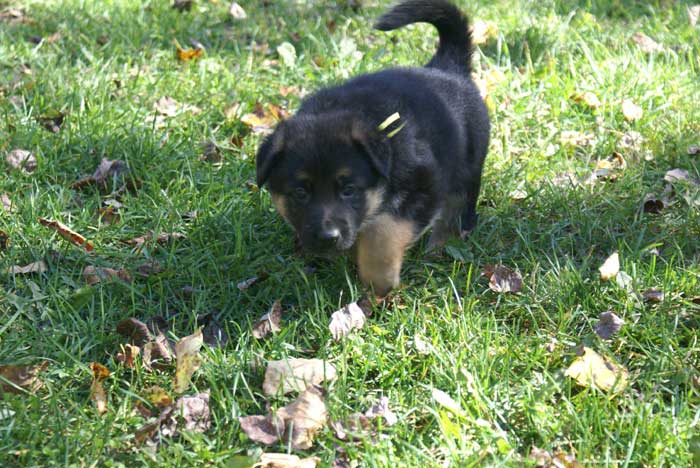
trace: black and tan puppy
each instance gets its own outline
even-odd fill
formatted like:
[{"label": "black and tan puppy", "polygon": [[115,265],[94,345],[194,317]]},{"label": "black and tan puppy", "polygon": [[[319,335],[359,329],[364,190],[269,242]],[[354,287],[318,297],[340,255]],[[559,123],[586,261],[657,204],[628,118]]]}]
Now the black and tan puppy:
[{"label": "black and tan puppy", "polygon": [[436,54],[424,68],[395,68],[357,77],[339,86],[324,89],[305,99],[297,113],[279,125],[260,147],[257,157],[257,180],[259,187],[266,183],[277,210],[295,230],[303,247],[313,253],[325,255],[351,250],[355,252],[361,280],[382,297],[398,284],[404,253],[428,228],[433,227],[428,248],[442,245],[450,235],[473,229],[477,218],[475,211],[483,164],[487,152],[490,126],[487,110],[470,76],[472,48],[467,18],[448,1],[410,0],[399,4],[379,19],[375,28],[389,31],[417,21],[431,23],[439,32],[439,44]]}]

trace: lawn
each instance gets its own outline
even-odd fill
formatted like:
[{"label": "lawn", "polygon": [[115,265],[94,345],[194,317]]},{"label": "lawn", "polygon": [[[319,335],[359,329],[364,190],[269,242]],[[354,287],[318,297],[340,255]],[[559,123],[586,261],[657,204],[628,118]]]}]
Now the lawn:
[{"label": "lawn", "polygon": [[[373,31],[370,24],[391,3],[299,0],[240,1],[247,17],[234,19],[225,0],[195,0],[190,10],[171,8],[171,0],[0,0],[0,191],[6,201],[0,204],[0,365],[41,365],[43,370],[22,390],[5,380],[0,387],[0,466],[251,466],[262,450],[320,457],[319,465],[385,467],[547,466],[547,455],[574,458],[583,466],[700,467],[700,136],[700,26],[689,22],[690,0],[577,0],[459,1],[472,18],[492,23],[473,60],[492,115],[492,140],[483,181],[479,225],[465,241],[452,240],[442,252],[426,256],[422,243],[413,248],[403,268],[402,285],[386,303],[375,305],[365,327],[336,342],[328,327],[331,313],[364,294],[349,259],[320,263],[297,254],[291,232],[274,211],[268,193],[254,185],[256,146],[276,115],[293,112],[303,94],[360,73],[395,65],[419,65],[429,60],[438,37],[427,24],[388,33]],[[200,350],[201,364],[184,394],[209,393],[210,422],[207,431],[178,429],[137,441],[137,431],[159,414],[146,389],[160,385],[174,398],[174,364],[151,369],[140,356],[130,365],[117,359],[129,340],[117,332],[117,324],[131,316],[161,330],[174,342],[202,326],[226,338]],[[252,441],[238,419],[288,405],[297,395],[263,395],[264,360],[320,358],[336,367],[337,377],[322,384],[329,417],[308,450],[293,450],[286,439],[268,446]],[[566,375],[585,345],[628,372],[627,386],[609,391]],[[349,440],[341,440],[329,424],[366,410],[384,396],[399,421],[382,420]],[[519,293],[495,292],[482,272],[497,263],[523,275]],[[251,326],[279,299],[283,310],[280,331],[258,340]],[[38,218],[60,221],[86,237],[95,250],[66,241]],[[95,408],[92,362],[105,366],[106,411]],[[625,323],[607,340],[595,333],[601,314],[610,310]],[[620,274],[605,282],[597,269],[615,251],[620,256]],[[19,148],[36,157],[36,167],[14,168],[5,160]],[[121,170],[75,184],[93,174],[103,158],[122,161]],[[121,280],[83,274],[88,266],[124,269]],[[203,47],[190,61],[177,59],[177,44],[184,49]],[[44,261],[42,271],[23,274],[13,267]],[[262,279],[246,288],[238,284],[256,275]],[[650,301],[648,289],[664,292]]]}]

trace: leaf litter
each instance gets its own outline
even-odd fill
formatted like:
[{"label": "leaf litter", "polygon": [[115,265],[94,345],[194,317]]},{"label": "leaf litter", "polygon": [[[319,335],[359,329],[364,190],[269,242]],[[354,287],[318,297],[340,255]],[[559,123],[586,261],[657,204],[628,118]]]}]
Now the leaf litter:
[{"label": "leaf litter", "polygon": [[601,312],[599,316],[599,321],[594,328],[595,332],[603,339],[609,339],[620,330],[625,323],[624,320],[619,317],[612,311]]},{"label": "leaf litter", "polygon": [[37,169],[38,165],[36,157],[31,151],[20,149],[15,149],[6,154],[6,161],[12,168],[21,170],[26,173],[32,173]]},{"label": "leaf litter", "polygon": [[604,282],[613,278],[618,274],[620,270],[619,255],[617,252],[612,253],[599,268],[600,277]]},{"label": "leaf litter", "polygon": [[380,427],[389,427],[395,425],[398,421],[398,417],[389,409],[389,399],[383,396],[380,400],[363,413],[354,413],[339,421],[333,421],[330,425],[338,439],[343,441],[356,440],[364,438],[376,438],[379,434]]},{"label": "leaf litter", "polygon": [[574,379],[580,385],[586,387],[590,387],[615,394],[619,393],[627,387],[629,372],[623,367],[608,360],[590,348],[583,346],[577,352],[577,356],[566,370],[565,375]]},{"label": "leaf litter", "polygon": [[85,248],[88,252],[92,252],[94,249],[94,245],[82,235],[74,231],[64,224],[58,221],[46,219],[47,218],[38,218],[38,222],[42,225],[51,229],[58,233],[63,238],[74,245]]},{"label": "leaf litter", "polygon": [[331,381],[335,379],[336,375],[336,370],[334,366],[326,361],[319,359],[290,358],[283,360],[274,360],[267,363],[263,385],[263,393],[267,396],[273,396],[279,393],[286,394],[295,391],[302,391],[310,386],[317,385],[325,381]]},{"label": "leaf litter", "polygon": [[315,436],[326,424],[328,416],[328,411],[323,398],[322,390],[315,386],[310,386],[302,392],[296,400],[273,413],[271,412],[264,416],[245,416],[239,418],[241,429],[253,440],[267,445],[271,445],[279,441],[290,444],[294,450],[304,450],[312,447]]},{"label": "leaf litter", "polygon": [[262,339],[281,330],[280,326],[283,310],[279,300],[274,302],[269,311],[260,317],[257,322],[253,326],[252,333],[255,338]]},{"label": "leaf litter", "polygon": [[350,334],[352,330],[358,330],[363,328],[366,320],[366,314],[359,302],[353,302],[334,312],[331,316],[331,321],[329,325],[329,329],[334,340],[338,341]]},{"label": "leaf litter", "polygon": [[484,267],[483,276],[489,279],[489,288],[494,291],[500,293],[519,293],[522,287],[522,277],[519,272],[513,270],[503,265],[495,265],[488,264]]},{"label": "leaf litter", "polygon": [[201,366],[201,359],[199,351],[203,343],[203,337],[201,327],[197,332],[181,339],[175,344],[176,370],[173,386],[173,390],[177,393],[182,393],[189,387],[191,378],[194,373]]},{"label": "leaf litter", "polygon": [[49,362],[45,361],[32,365],[0,365],[0,395],[4,392],[11,393],[21,393],[24,391],[31,393],[35,393],[44,385],[43,381],[39,379],[39,374],[48,368]]},{"label": "leaf litter", "polygon": [[177,399],[175,403],[163,409],[157,419],[146,424],[135,432],[135,439],[137,443],[149,442],[151,444],[156,445],[160,442],[162,437],[176,437],[181,431],[204,432],[211,428],[210,397],[208,393],[198,393],[198,394],[183,396]]},{"label": "leaf litter", "polygon": [[99,283],[108,282],[118,280],[127,283],[131,282],[131,276],[127,270],[123,269],[117,269],[106,267],[96,267],[88,264],[83,270],[82,274],[87,284],[92,285]]},{"label": "leaf litter", "polygon": [[6,270],[8,274],[13,275],[22,274],[45,273],[48,269],[46,263],[42,260],[40,260],[23,266],[19,266],[17,265],[11,266]]},{"label": "leaf litter", "polygon": [[103,365],[95,362],[90,363],[90,368],[92,372],[92,379],[90,393],[90,398],[94,403],[98,413],[101,415],[107,412],[107,397],[102,385],[102,382],[110,375],[110,371]]}]

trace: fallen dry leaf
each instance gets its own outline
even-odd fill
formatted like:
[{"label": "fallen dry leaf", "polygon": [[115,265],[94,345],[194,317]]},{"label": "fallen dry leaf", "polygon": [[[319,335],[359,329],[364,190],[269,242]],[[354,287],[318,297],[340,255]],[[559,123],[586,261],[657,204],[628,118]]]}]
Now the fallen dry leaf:
[{"label": "fallen dry leaf", "polygon": [[115,224],[119,222],[121,218],[121,214],[120,210],[123,208],[123,204],[118,201],[114,199],[107,199],[102,202],[102,206],[98,210],[98,216],[101,222],[107,225]]},{"label": "fallen dry leaf", "polygon": [[651,38],[645,34],[640,32],[633,33],[632,40],[638,45],[639,49],[646,53],[661,52],[664,48],[659,44]]},{"label": "fallen dry leaf", "polygon": [[414,334],[414,348],[418,354],[427,355],[431,354],[430,345],[418,334]]},{"label": "fallen dry leaf", "polygon": [[145,368],[149,369],[155,364],[156,367],[163,367],[168,365],[173,359],[173,353],[170,344],[164,334],[160,330],[155,337],[146,324],[134,318],[128,318],[118,323],[116,328],[117,332],[133,342],[137,346],[141,348],[142,356],[142,362]]},{"label": "fallen dry leaf", "polygon": [[606,339],[610,338],[621,329],[625,322],[612,311],[601,312],[599,316],[599,322],[595,325],[594,330],[601,338]]},{"label": "fallen dry leaf", "polygon": [[121,350],[115,354],[115,360],[123,365],[127,368],[136,368],[136,359],[140,352],[140,347],[135,345],[126,344],[120,346]]},{"label": "fallen dry leaf", "polygon": [[128,245],[135,246],[136,250],[140,250],[147,241],[154,239],[156,243],[161,245],[166,244],[171,241],[180,240],[186,237],[184,234],[174,232],[170,233],[162,232],[154,236],[153,232],[147,232],[147,233],[132,239],[122,241],[123,243]]},{"label": "fallen dry leaf", "polygon": [[93,362],[89,364],[92,371],[92,380],[90,392],[90,398],[94,403],[99,414],[104,414],[107,410],[107,397],[101,383],[110,375],[110,371],[104,366],[98,363]]},{"label": "fallen dry leaf", "polygon": [[291,43],[287,42],[282,42],[276,49],[277,53],[283,64],[287,67],[294,67],[296,61],[297,55],[295,47]]},{"label": "fallen dry leaf", "polygon": [[259,460],[250,468],[316,468],[321,461],[319,457],[313,457],[301,458],[295,455],[279,453],[262,453]]},{"label": "fallen dry leaf", "polygon": [[181,12],[186,11],[190,11],[192,7],[193,3],[193,0],[174,0],[174,1],[171,8],[175,9]]},{"label": "fallen dry leaf", "polygon": [[230,6],[229,9],[229,13],[232,18],[238,20],[246,19],[247,15],[244,9],[238,3],[234,1]]},{"label": "fallen dry leaf", "polygon": [[700,145],[690,145],[687,149],[687,153],[692,156],[700,154]]},{"label": "fallen dry leaf", "polygon": [[211,427],[209,400],[210,400],[209,394],[205,393],[179,397],[174,405],[164,408],[157,420],[148,423],[136,431],[135,436],[136,443],[141,443],[147,440],[157,443],[161,437],[174,437],[180,432],[184,430],[196,432],[204,432]]},{"label": "fallen dry leaf", "polygon": [[6,161],[11,167],[24,171],[22,172],[30,173],[35,171],[38,167],[36,156],[32,152],[21,149],[15,149],[6,154]]},{"label": "fallen dry leaf", "polygon": [[522,278],[520,273],[502,265],[486,265],[484,269],[483,275],[489,279],[489,288],[495,292],[504,293],[509,292],[516,293],[520,292],[522,285]]},{"label": "fallen dry leaf", "polygon": [[304,450],[312,447],[315,435],[325,426],[328,415],[327,409],[323,400],[322,391],[315,386],[311,386],[304,391],[295,401],[288,405],[281,408],[277,411],[276,416],[280,417],[284,422],[286,430],[285,433],[285,442],[290,441],[293,449],[298,450]]},{"label": "fallen dry leaf", "polygon": [[191,377],[201,364],[201,359],[199,351],[203,343],[202,329],[198,329],[194,334],[183,338],[175,344],[176,368],[176,372],[173,386],[173,390],[177,393],[183,393],[189,386]]},{"label": "fallen dry leaf", "polygon": [[163,409],[168,407],[173,404],[173,400],[171,396],[168,391],[163,388],[159,386],[152,386],[144,389],[144,393],[149,402],[158,408]]},{"label": "fallen dry leaf", "polygon": [[529,455],[528,459],[535,463],[535,468],[580,468],[584,467],[581,463],[577,462],[575,456],[571,454],[567,454],[562,451],[558,451],[553,455],[547,451],[533,446]]},{"label": "fallen dry leaf", "polygon": [[153,340],[146,343],[143,347],[143,355],[142,362],[147,369],[151,369],[152,367],[161,368],[167,367],[173,361],[173,352],[169,342],[163,333],[158,333]]},{"label": "fallen dry leaf", "polygon": [[596,141],[594,133],[585,133],[574,130],[563,130],[560,134],[560,142],[565,145],[585,147],[590,146]]},{"label": "fallen dry leaf", "polygon": [[16,211],[16,207],[13,204],[7,193],[3,193],[1,194],[0,195],[0,208],[4,210],[4,211],[8,213],[12,213]]},{"label": "fallen dry leaf", "polygon": [[203,48],[185,49],[180,46],[176,44],[176,55],[177,59],[184,62],[198,59],[203,56],[204,50]]},{"label": "fallen dry leaf", "polygon": [[609,391],[613,393],[619,393],[626,387],[628,380],[628,373],[626,369],[609,361],[593,350],[587,347],[583,347],[582,354],[576,357],[566,371],[565,375],[574,379],[580,385],[587,387],[593,387],[605,391]]},{"label": "fallen dry leaf", "polygon": [[128,283],[131,281],[131,277],[128,271],[124,269],[115,269],[107,267],[97,267],[89,265],[84,268],[82,274],[87,284],[92,285],[102,282],[106,282],[118,280]]},{"label": "fallen dry leaf", "polygon": [[185,112],[189,112],[196,115],[202,112],[200,108],[192,105],[179,103],[179,102],[169,96],[162,96],[154,105],[154,110],[165,117],[174,117]]},{"label": "fallen dry leaf", "polygon": [[692,27],[694,27],[698,24],[698,20],[700,17],[700,5],[692,5],[694,6],[689,6],[687,9],[688,14],[689,22]]},{"label": "fallen dry leaf", "polygon": [[497,24],[491,21],[476,20],[473,24],[471,28],[471,35],[472,43],[476,45],[481,45],[485,44],[492,38],[498,36],[498,28]]},{"label": "fallen dry leaf", "polygon": [[642,108],[629,99],[625,99],[622,103],[621,107],[624,118],[628,121],[635,121],[641,119],[643,115],[643,111]]},{"label": "fallen dry leaf", "polygon": [[[64,122],[66,114],[59,111],[54,110],[46,113],[38,117],[38,120],[42,125],[45,129],[53,133],[58,133],[60,130],[60,128]],[[60,34],[58,37],[60,38]]]},{"label": "fallen dry leaf", "polygon": [[666,172],[664,178],[665,181],[671,183],[682,181],[690,182],[692,184],[697,184],[697,181],[690,177],[689,172],[684,169],[675,168]]},{"label": "fallen dry leaf", "polygon": [[252,129],[253,134],[262,134],[266,133],[280,120],[285,119],[288,115],[287,111],[280,107],[272,104],[266,104],[267,112],[261,103],[256,103],[254,112],[242,116],[240,121]]},{"label": "fallen dry leaf", "polygon": [[[261,272],[257,275],[237,283],[237,287],[240,291],[244,291],[256,284],[265,280],[269,277],[269,274],[265,272]],[[252,189],[248,187],[251,191],[258,191],[256,190]],[[246,182],[247,187],[250,182]],[[255,189],[258,187],[255,184]]]},{"label": "fallen dry leaf", "polygon": [[4,231],[0,230],[0,252],[5,250],[9,247],[10,243],[10,239],[8,234]]},{"label": "fallen dry leaf", "polygon": [[39,223],[55,231],[66,240],[77,246],[84,247],[88,252],[92,252],[94,248],[93,244],[82,235],[72,230],[62,223],[58,221],[50,220],[43,218],[38,218]]},{"label": "fallen dry leaf", "polygon": [[665,296],[663,291],[658,289],[651,288],[646,290],[641,293],[642,296],[646,302],[659,303],[663,301]]},{"label": "fallen dry leaf", "polygon": [[330,332],[335,340],[338,341],[349,334],[353,330],[358,330],[363,328],[365,321],[365,314],[356,301],[347,305],[341,309],[335,312],[331,316],[331,321],[329,325]]},{"label": "fallen dry leaf", "polygon": [[152,340],[152,335],[147,325],[138,319],[132,317],[121,321],[117,324],[116,331],[120,334],[133,341],[138,346],[143,347],[148,342]]},{"label": "fallen dry leaf", "polygon": [[271,445],[280,440],[284,433],[284,422],[272,415],[267,415],[256,415],[239,417],[239,423],[241,428],[252,441],[267,445]]},{"label": "fallen dry leaf", "polygon": [[522,200],[527,199],[528,195],[528,194],[525,190],[521,189],[514,189],[509,193],[509,197],[513,200],[519,201]]},{"label": "fallen dry leaf", "polygon": [[48,268],[43,260],[40,260],[24,266],[11,266],[6,270],[8,274],[15,274],[13,275],[21,274],[42,273],[46,272]]},{"label": "fallen dry leaf", "polygon": [[617,252],[615,252],[607,258],[603,264],[599,268],[600,276],[602,280],[606,281],[610,279],[615,277],[618,273],[620,269],[619,256]]},{"label": "fallen dry leaf", "polygon": [[197,325],[203,327],[202,335],[204,344],[206,344],[211,347],[224,347],[228,341],[229,337],[224,329],[217,320],[214,313],[211,312],[197,318]]},{"label": "fallen dry leaf", "polygon": [[39,378],[39,374],[48,368],[49,362],[44,361],[39,364],[33,365],[4,365],[0,366],[0,394],[4,392],[13,393],[21,393],[24,391],[31,393],[35,393],[43,386],[43,382]]},{"label": "fallen dry leaf", "polygon": [[268,445],[274,444],[280,440],[285,443],[290,443],[292,448],[296,450],[304,450],[312,447],[315,434],[324,427],[328,416],[328,412],[322,396],[322,391],[314,386],[310,386],[300,394],[298,398],[288,405],[278,409],[275,414],[240,417],[239,421],[243,430],[252,440]]},{"label": "fallen dry leaf", "polygon": [[653,194],[647,194],[644,199],[642,203],[642,211],[645,213],[655,214],[659,214],[665,207],[669,200],[665,198],[659,198]]},{"label": "fallen dry leaf", "polygon": [[299,87],[294,85],[290,86],[280,85],[279,90],[279,92],[282,97],[286,97],[290,95],[294,95],[298,96],[300,93],[300,91]]},{"label": "fallen dry leaf", "polygon": [[311,359],[291,358],[286,360],[268,361],[263,384],[263,393],[268,396],[276,395],[279,392],[285,394],[295,391],[302,391],[312,385],[317,385],[324,381],[334,380],[336,375],[336,370],[333,365],[325,361],[318,359]]},{"label": "fallen dry leaf", "polygon": [[385,396],[380,398],[380,400],[369,408],[364,414],[366,417],[373,418],[377,418],[381,417],[384,421],[384,426],[392,426],[398,422],[398,418],[395,413],[392,412],[389,407],[389,398]]},{"label": "fallen dry leaf", "polygon": [[111,187],[124,184],[124,179],[129,172],[127,164],[121,160],[110,160],[107,158],[103,158],[94,173],[90,176],[81,179],[73,183],[70,188],[75,189],[79,189],[92,184],[98,184],[100,188],[106,190]]},{"label": "fallen dry leaf", "polygon": [[219,163],[223,161],[223,156],[219,148],[214,141],[206,141],[202,146],[202,152],[199,156],[200,160],[213,163]]},{"label": "fallen dry leaf", "polygon": [[619,141],[619,147],[623,149],[628,149],[637,152],[641,150],[641,146],[645,139],[640,133],[632,130],[631,130],[624,133],[621,137]]},{"label": "fallen dry leaf", "polygon": [[268,312],[263,315],[253,326],[252,333],[255,338],[260,339],[265,338],[268,334],[277,332],[281,330],[280,326],[282,315],[282,309],[280,301],[275,301]]},{"label": "fallen dry leaf", "polygon": [[595,93],[588,91],[579,94],[575,94],[570,97],[574,102],[582,104],[590,108],[596,109],[600,107],[601,103],[599,99]]}]

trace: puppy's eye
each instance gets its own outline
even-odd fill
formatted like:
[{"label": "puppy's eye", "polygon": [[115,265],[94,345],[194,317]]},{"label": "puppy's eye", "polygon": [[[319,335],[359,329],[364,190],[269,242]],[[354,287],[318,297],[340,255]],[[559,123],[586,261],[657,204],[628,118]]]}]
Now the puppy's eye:
[{"label": "puppy's eye", "polygon": [[303,203],[307,201],[309,196],[309,192],[303,187],[296,187],[292,193],[293,198],[298,202]]},{"label": "puppy's eye", "polygon": [[356,194],[357,190],[356,186],[352,184],[347,184],[342,187],[341,192],[341,197],[348,198],[352,197]]}]

